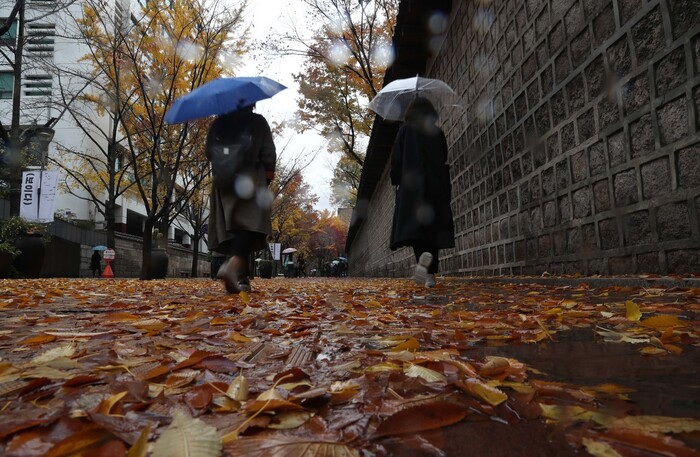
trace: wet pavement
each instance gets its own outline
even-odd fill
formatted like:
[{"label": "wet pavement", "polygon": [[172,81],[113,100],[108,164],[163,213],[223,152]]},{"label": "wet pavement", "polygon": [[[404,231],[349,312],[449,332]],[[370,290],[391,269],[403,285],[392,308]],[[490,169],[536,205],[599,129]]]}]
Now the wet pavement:
[{"label": "wet pavement", "polygon": [[[88,381],[93,395],[126,382],[156,391],[170,384],[178,385],[184,371],[191,383],[173,390],[169,396],[141,399],[131,413],[161,418],[160,429],[169,425],[162,411],[185,402],[194,415],[217,427],[223,436],[232,428],[217,409],[199,398],[212,369],[229,383],[238,369],[244,370],[255,394],[270,388],[272,378],[295,367],[304,371],[310,386],[326,386],[333,382],[358,382],[358,393],[347,403],[327,403],[327,396],[311,396],[301,405],[318,416],[295,430],[283,432],[287,438],[332,434],[365,456],[588,456],[580,437],[598,437],[624,456],[682,455],[654,448],[666,438],[682,444],[686,456],[700,454],[700,431],[656,436],[644,451],[606,436],[606,426],[586,420],[546,416],[540,407],[573,408],[607,416],[661,416],[700,420],[700,288],[684,287],[695,279],[667,278],[665,288],[659,280],[599,278],[597,282],[579,278],[443,279],[436,289],[424,289],[405,279],[284,279],[254,280],[251,296],[226,295],[218,282],[200,279],[155,281],[74,280],[0,281],[0,398],[5,406],[0,421],[12,414],[35,414],[39,405],[47,410],[73,401],[79,390],[60,388],[65,379]],[[464,419],[436,428],[378,438],[371,437],[378,424],[393,417],[406,400],[443,397],[469,410]],[[446,349],[479,372],[474,376],[508,393],[507,402],[492,406],[457,389],[462,375],[437,355]],[[449,382],[434,384],[408,377],[399,366],[386,368],[397,357],[412,357],[411,350],[424,361],[416,363],[439,371]],[[70,363],[64,359],[51,370],[27,365],[39,352],[63,349],[72,341],[81,357]],[[236,455],[236,445],[251,439],[276,435],[258,422],[223,454]],[[117,366],[124,357],[136,366],[124,373],[80,372],[102,366]],[[501,375],[482,371],[489,361],[508,359],[512,370]],[[204,372],[198,363],[183,361],[194,352],[212,354]],[[237,409],[228,412],[235,426],[245,419]],[[17,452],[6,455],[27,457],[38,454]],[[127,401],[119,406],[124,411],[134,407]],[[33,382],[38,369],[43,383]],[[392,353],[399,346],[412,349]]]}]

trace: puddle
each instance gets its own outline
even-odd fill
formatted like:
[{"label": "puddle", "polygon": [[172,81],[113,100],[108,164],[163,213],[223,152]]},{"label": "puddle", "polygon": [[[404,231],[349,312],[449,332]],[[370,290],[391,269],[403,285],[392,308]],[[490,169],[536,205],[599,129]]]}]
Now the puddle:
[{"label": "puddle", "polygon": [[607,383],[612,383],[635,389],[629,396],[641,414],[700,418],[700,379],[697,374],[700,363],[700,349],[690,346],[684,346],[682,355],[644,356],[638,352],[639,346],[625,343],[605,343],[600,341],[592,329],[578,329],[568,332],[557,333],[555,342],[547,341],[536,344],[492,347],[477,347],[462,354],[468,357],[501,356],[514,358],[546,374],[532,376],[551,381],[560,381],[583,386]]}]

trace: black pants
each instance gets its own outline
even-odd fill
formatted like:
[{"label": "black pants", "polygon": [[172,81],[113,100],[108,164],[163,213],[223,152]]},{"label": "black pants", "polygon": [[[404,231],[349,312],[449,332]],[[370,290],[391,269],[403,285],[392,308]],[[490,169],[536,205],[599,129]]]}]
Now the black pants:
[{"label": "black pants", "polygon": [[422,252],[429,252],[433,255],[433,259],[428,269],[428,274],[436,274],[438,269],[438,256],[439,248],[427,243],[420,241],[414,241],[412,244],[413,250],[417,262]]}]

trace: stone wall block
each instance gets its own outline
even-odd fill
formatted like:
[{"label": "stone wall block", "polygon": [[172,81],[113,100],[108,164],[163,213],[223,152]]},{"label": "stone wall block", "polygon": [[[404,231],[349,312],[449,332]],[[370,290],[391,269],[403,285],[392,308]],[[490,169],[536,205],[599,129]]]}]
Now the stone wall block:
[{"label": "stone wall block", "polygon": [[573,64],[574,70],[584,63],[591,53],[591,40],[590,31],[586,28],[577,36],[572,40],[571,45],[572,64]]},{"label": "stone wall block", "polygon": [[587,178],[588,172],[588,162],[585,149],[577,152],[571,156],[572,178],[573,182],[576,183],[580,182]]},{"label": "stone wall block", "polygon": [[576,190],[572,192],[573,214],[574,218],[583,218],[592,215],[592,197],[590,188],[587,186]]},{"label": "stone wall block", "polygon": [[628,74],[632,66],[632,58],[628,43],[627,35],[623,35],[607,49],[607,58],[609,67],[618,78],[621,78]]},{"label": "stone wall block", "polygon": [[630,114],[649,103],[650,99],[649,85],[646,71],[630,80],[621,88],[623,104],[625,114]]},{"label": "stone wall block", "polygon": [[569,112],[572,113],[578,110],[584,106],[586,102],[583,74],[579,74],[571,80],[566,86],[566,91],[569,108]]},{"label": "stone wall block", "polygon": [[608,181],[609,180],[605,179],[594,183],[593,187],[594,201],[594,208],[596,213],[600,213],[611,209],[611,203],[609,191],[609,186]]},{"label": "stone wall block", "polygon": [[557,191],[562,191],[566,190],[569,186],[570,181],[569,172],[569,168],[568,161],[565,159],[556,163],[556,169]]},{"label": "stone wall block", "polygon": [[590,102],[596,98],[604,92],[606,83],[605,68],[602,56],[598,56],[585,68],[584,72],[586,80],[587,90],[587,102]]},{"label": "stone wall block", "polygon": [[583,0],[583,4],[584,12],[586,18],[591,19],[595,17],[607,6],[611,5],[611,0]]},{"label": "stone wall block", "polygon": [[632,38],[634,45],[638,65],[645,63],[665,47],[665,37],[661,12],[658,6],[644,16],[632,29]]},{"label": "stone wall block", "polygon": [[650,114],[645,114],[630,125],[631,149],[632,157],[637,157],[648,154],[654,151],[655,146]]},{"label": "stone wall block", "polygon": [[683,96],[669,102],[657,109],[657,122],[659,126],[661,145],[670,144],[684,137],[688,134],[689,123],[687,106],[685,97]]},{"label": "stone wall block", "polygon": [[650,218],[649,212],[645,210],[632,213],[625,215],[623,221],[623,229],[625,244],[627,246],[647,245],[653,243],[654,241],[653,233],[651,229]]},{"label": "stone wall block", "polygon": [[691,29],[691,28],[700,24],[700,3],[696,0],[668,0],[674,39],[679,37]]},{"label": "stone wall block", "polygon": [[617,224],[617,219],[613,218],[601,220],[598,225],[601,247],[604,250],[613,249],[620,246],[619,234]]},{"label": "stone wall block", "polygon": [[559,219],[561,223],[565,223],[572,220],[572,215],[571,200],[568,195],[564,195],[558,199]]},{"label": "stone wall block", "polygon": [[677,170],[679,178],[679,186],[684,189],[700,188],[700,144],[695,144],[691,146],[680,150],[677,154]]},{"label": "stone wall block", "polygon": [[589,160],[590,172],[591,176],[595,176],[606,172],[607,163],[606,156],[602,141],[599,141],[589,147]]},{"label": "stone wall block", "polygon": [[617,0],[619,14],[620,16],[620,21],[621,25],[623,25],[633,18],[632,17],[640,11],[642,6],[642,0]]},{"label": "stone wall block", "polygon": [[641,167],[642,187],[643,197],[646,199],[661,195],[668,194],[671,190],[671,182],[670,167],[668,158],[664,157],[642,165]]},{"label": "stone wall block", "polygon": [[655,69],[656,96],[661,96],[685,83],[687,79],[685,56],[683,45],[672,51],[656,64]]},{"label": "stone wall block", "polygon": [[615,15],[612,2],[609,2],[607,6],[603,10],[593,21],[593,28],[595,39],[594,45],[598,47],[614,35],[616,29],[615,20]]},{"label": "stone wall block", "polygon": [[570,61],[567,53],[565,49],[557,55],[554,62],[555,70],[555,80],[557,84],[562,83],[570,74],[572,69]]},{"label": "stone wall block", "polygon": [[659,207],[657,211],[657,229],[660,241],[664,241],[685,239],[691,237],[691,229],[688,206],[686,202],[678,202]]},{"label": "stone wall block", "polygon": [[626,162],[625,141],[624,130],[620,130],[607,137],[608,155],[610,166],[613,167],[620,165]]},{"label": "stone wall block", "polygon": [[577,123],[579,139],[579,143],[583,143],[590,138],[593,137],[597,130],[595,123],[594,111],[592,107],[589,110],[580,115],[577,119]]},{"label": "stone wall block", "polygon": [[637,203],[638,199],[638,194],[636,174],[635,169],[631,169],[615,174],[613,183],[615,202],[616,207],[621,207]]},{"label": "stone wall block", "polygon": [[565,15],[564,20],[568,39],[572,39],[586,26],[586,22],[583,8],[581,2],[577,0],[571,7]]}]

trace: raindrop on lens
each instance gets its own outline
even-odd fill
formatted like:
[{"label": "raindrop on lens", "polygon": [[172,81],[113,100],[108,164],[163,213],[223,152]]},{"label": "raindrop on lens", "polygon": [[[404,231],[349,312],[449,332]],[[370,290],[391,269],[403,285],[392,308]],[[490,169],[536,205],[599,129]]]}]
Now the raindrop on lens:
[{"label": "raindrop on lens", "polygon": [[339,66],[346,64],[350,58],[350,52],[345,45],[341,42],[335,42],[329,50],[329,59],[334,65]]},{"label": "raindrop on lens", "polygon": [[236,178],[234,185],[234,189],[236,194],[239,198],[246,199],[251,198],[254,194],[255,187],[253,180],[248,176],[244,175]]},{"label": "raindrop on lens", "polygon": [[429,18],[428,27],[432,34],[436,35],[443,34],[447,29],[448,24],[448,20],[447,15],[439,12],[434,14]]},{"label": "raindrop on lens", "polygon": [[271,191],[266,187],[259,187],[256,196],[256,202],[257,206],[263,209],[267,209],[271,208],[273,200],[273,195]]},{"label": "raindrop on lens", "polygon": [[178,56],[185,60],[194,61],[198,60],[201,56],[203,54],[202,47],[188,40],[184,40],[177,43],[176,48],[176,52]]},{"label": "raindrop on lens", "polygon": [[493,24],[494,20],[494,15],[490,10],[486,9],[480,8],[474,16],[473,25],[474,30],[479,33],[484,34],[488,32]]},{"label": "raindrop on lens", "polygon": [[395,55],[393,47],[389,45],[380,45],[374,49],[372,58],[375,63],[381,67],[385,68],[391,66],[395,59]]}]

